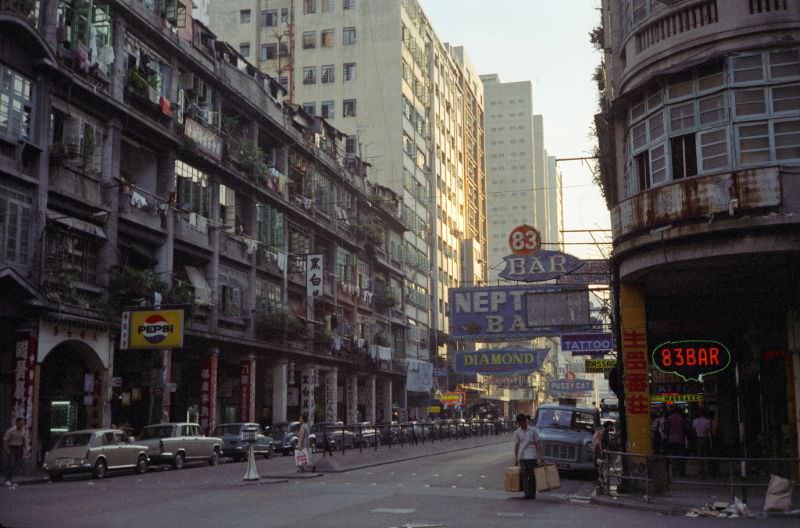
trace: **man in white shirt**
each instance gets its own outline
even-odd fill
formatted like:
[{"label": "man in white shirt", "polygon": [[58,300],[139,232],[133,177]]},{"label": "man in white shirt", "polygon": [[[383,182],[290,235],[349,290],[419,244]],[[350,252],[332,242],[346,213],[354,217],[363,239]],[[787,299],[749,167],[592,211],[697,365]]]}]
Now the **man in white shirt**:
[{"label": "man in white shirt", "polygon": [[522,487],[526,499],[535,499],[536,493],[536,487],[534,471],[537,460],[540,464],[544,463],[543,456],[543,452],[538,431],[533,427],[528,427],[528,419],[526,415],[522,414],[518,414],[516,420],[518,427],[513,434],[515,445],[514,449],[515,461],[515,465],[520,466],[520,476]]}]

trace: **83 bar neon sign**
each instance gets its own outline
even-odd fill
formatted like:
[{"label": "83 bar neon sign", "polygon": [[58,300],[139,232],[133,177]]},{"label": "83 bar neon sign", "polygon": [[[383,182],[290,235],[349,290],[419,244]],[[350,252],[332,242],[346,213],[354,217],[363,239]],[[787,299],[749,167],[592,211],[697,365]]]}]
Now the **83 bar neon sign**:
[{"label": "83 bar neon sign", "polygon": [[680,341],[670,341],[660,344],[652,350],[651,359],[653,364],[661,371],[674,374],[687,381],[694,380],[702,382],[704,377],[724,370],[729,366],[731,359],[731,353],[725,345],[717,341],[709,340],[682,340]]}]

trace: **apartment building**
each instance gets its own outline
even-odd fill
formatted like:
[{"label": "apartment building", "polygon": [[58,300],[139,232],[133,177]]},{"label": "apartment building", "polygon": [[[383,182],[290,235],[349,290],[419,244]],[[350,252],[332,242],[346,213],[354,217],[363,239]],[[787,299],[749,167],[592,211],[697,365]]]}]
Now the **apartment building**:
[{"label": "apartment building", "polygon": [[[673,400],[695,414],[698,405],[715,412],[721,433],[717,443],[719,451],[735,457],[797,457],[800,444],[798,378],[800,371],[800,189],[797,184],[800,173],[800,0],[708,0],[685,2],[642,0],[605,0],[602,4],[603,21],[600,34],[605,53],[602,110],[595,118],[600,142],[602,188],[611,213],[615,274],[618,278],[617,314],[623,370],[618,387],[625,397],[629,451],[650,452],[650,410]],[[650,385],[633,381],[649,378],[635,355],[671,340],[711,339],[730,350],[730,360],[696,382],[653,368],[658,357],[670,359],[669,348],[651,356]]]},{"label": "apartment building", "polygon": [[[278,423],[307,412],[312,421],[385,422],[404,407],[406,370],[402,363],[408,324],[404,304],[402,242],[405,231],[400,196],[388,187],[367,181],[368,164],[355,155],[343,156],[345,136],[324,120],[283,102],[278,81],[258,71],[204,25],[190,17],[184,4],[139,0],[0,2],[0,235],[0,424],[7,428],[16,415],[28,418],[35,461],[62,431],[127,423],[135,429],[164,419],[198,421],[208,433],[216,422],[265,420]],[[121,315],[129,309],[183,309],[183,346],[157,350],[126,347]],[[153,331],[165,331],[157,313]]]},{"label": "apartment building", "polygon": [[[483,89],[464,49],[442,44],[416,0],[271,0],[258,2],[238,0],[211,4],[209,10],[211,26],[257,64],[261,70],[274,74],[287,89],[290,100],[310,113],[324,117],[346,134],[346,154],[358,154],[371,164],[371,177],[402,196],[403,216],[408,228],[401,245],[409,270],[406,277],[406,312],[411,332],[406,344],[406,357],[430,361],[433,356],[446,354],[448,288],[461,282],[480,283],[486,276],[485,182],[483,158]],[[470,248],[470,276],[463,276],[461,263],[462,244]]]},{"label": "apartment building", "polygon": [[560,249],[563,220],[561,193],[561,180],[554,157],[548,155],[544,147],[544,125],[542,116],[533,114],[532,90],[530,81],[503,83],[495,73],[480,76],[483,83],[486,108],[485,128],[486,133],[487,208],[489,281],[497,281],[504,268],[503,257],[509,254],[508,237],[513,228],[521,224],[533,225],[540,231],[544,249]]}]

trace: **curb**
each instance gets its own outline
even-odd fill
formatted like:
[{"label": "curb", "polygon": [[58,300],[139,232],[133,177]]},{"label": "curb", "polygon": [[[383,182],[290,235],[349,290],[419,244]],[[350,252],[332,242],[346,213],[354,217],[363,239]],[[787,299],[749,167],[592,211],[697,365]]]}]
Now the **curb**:
[{"label": "curb", "polygon": [[502,441],[490,442],[477,445],[456,448],[435,452],[389,460],[383,460],[365,464],[361,464],[341,469],[318,469],[317,473],[346,473],[352,471],[386,465],[394,463],[415,460],[427,457],[456,452],[499,444],[507,441],[507,439]]},{"label": "curb", "polygon": [[636,501],[625,499],[616,499],[605,496],[598,496],[593,493],[590,499],[590,503],[601,506],[659,513],[666,515],[683,516],[689,510],[685,507],[666,504],[655,504]]}]

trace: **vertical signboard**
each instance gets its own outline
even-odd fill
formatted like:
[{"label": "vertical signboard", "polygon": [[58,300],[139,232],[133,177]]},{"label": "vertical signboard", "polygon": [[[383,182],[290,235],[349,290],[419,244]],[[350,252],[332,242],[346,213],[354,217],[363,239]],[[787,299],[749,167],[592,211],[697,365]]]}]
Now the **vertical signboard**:
[{"label": "vertical signboard", "polygon": [[627,452],[638,454],[647,455],[652,454],[650,418],[650,402],[648,372],[646,323],[644,289],[640,286],[621,283],[620,288],[621,350],[624,376],[624,394],[627,435]]},{"label": "vertical signboard", "polygon": [[245,422],[251,422],[254,418],[254,400],[253,402],[254,388],[255,360],[251,358],[245,358],[240,361],[240,406],[239,411],[240,417],[240,421]]},{"label": "vertical signboard", "polygon": [[36,338],[32,332],[22,332],[17,334],[15,350],[14,385],[12,400],[13,404],[12,414],[14,423],[17,418],[25,418],[26,440],[23,451],[25,459],[31,455],[31,443],[33,423],[33,412],[36,366]]},{"label": "vertical signboard", "polygon": [[217,364],[218,358],[217,354],[213,353],[205,357],[202,362],[201,375],[199,415],[200,427],[204,434],[209,435],[214,425],[215,419],[215,410],[217,375]]},{"label": "vertical signboard", "polygon": [[312,254],[307,255],[306,268],[307,290],[307,296],[311,298],[321,296],[323,295],[324,285],[324,275],[323,270],[324,258],[322,254]]}]

